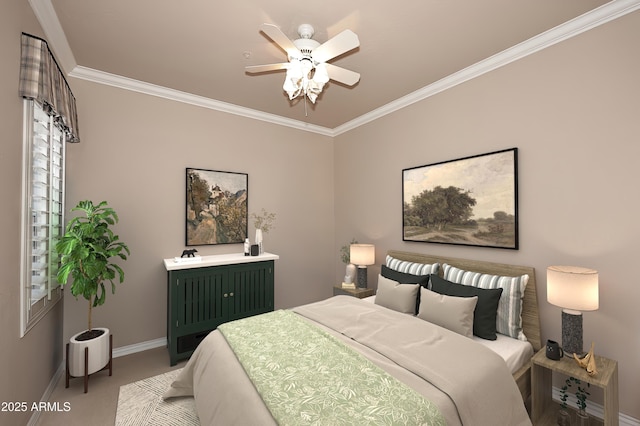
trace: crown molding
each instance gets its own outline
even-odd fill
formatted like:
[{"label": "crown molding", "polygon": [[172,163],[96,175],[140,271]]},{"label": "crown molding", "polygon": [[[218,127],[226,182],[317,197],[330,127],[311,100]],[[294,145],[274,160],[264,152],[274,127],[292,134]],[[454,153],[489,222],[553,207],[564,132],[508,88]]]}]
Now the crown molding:
[{"label": "crown molding", "polygon": [[52,48],[56,53],[63,69],[72,71],[67,73],[72,77],[198,106],[314,133],[332,137],[342,134],[470,80],[480,76],[625,15],[640,9],[640,0],[615,0],[571,20],[448,76],[442,79],[332,129],[303,122],[180,91],[77,65],[74,57],[50,0],[28,0],[45,32]]},{"label": "crown molding", "polygon": [[333,129],[335,136],[344,133],[389,114],[463,83],[549,47],[632,12],[640,9],[640,0],[613,0],[613,1],[573,19],[481,61],[387,104]]},{"label": "crown molding", "polygon": [[51,50],[55,52],[56,58],[59,65],[67,74],[77,66],[77,63],[58,18],[54,8],[50,0],[29,0],[29,3],[46,36],[48,44]]},{"label": "crown molding", "polygon": [[332,137],[334,134],[332,129],[307,123],[252,109],[173,89],[89,68],[80,66],[76,66],[68,75],[72,77],[110,86],[184,103],[258,120]]}]

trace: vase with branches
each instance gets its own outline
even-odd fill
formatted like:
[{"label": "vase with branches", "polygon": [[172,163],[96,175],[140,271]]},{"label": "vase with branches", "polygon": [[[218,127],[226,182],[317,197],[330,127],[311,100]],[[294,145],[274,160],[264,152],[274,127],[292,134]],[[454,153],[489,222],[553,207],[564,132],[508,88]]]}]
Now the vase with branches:
[{"label": "vase with branches", "polygon": [[258,246],[260,255],[264,252],[263,245],[263,234],[267,234],[270,230],[275,228],[274,224],[276,217],[276,213],[271,213],[262,208],[260,213],[255,213],[255,212],[251,214],[256,232],[255,242]]}]

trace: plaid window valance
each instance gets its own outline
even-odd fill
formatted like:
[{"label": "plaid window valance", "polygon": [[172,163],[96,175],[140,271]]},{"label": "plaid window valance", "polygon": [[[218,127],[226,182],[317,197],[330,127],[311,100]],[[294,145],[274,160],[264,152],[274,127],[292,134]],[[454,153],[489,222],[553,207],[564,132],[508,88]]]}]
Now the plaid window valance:
[{"label": "plaid window valance", "polygon": [[48,46],[47,42],[37,37],[22,33],[21,42],[21,62],[19,92],[20,96],[38,101],[42,104],[49,115],[53,116],[60,127],[65,133],[67,142],[80,142],[75,99],[67,82]]}]

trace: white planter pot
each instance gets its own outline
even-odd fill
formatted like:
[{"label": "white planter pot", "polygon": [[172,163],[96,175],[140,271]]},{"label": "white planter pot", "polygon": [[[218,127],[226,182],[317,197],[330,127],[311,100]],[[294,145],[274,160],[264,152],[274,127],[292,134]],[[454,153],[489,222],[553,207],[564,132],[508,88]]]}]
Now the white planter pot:
[{"label": "white planter pot", "polygon": [[69,351],[68,356],[69,374],[74,377],[80,377],[85,375],[84,367],[85,361],[85,347],[89,347],[88,356],[88,366],[87,370],[89,375],[98,371],[105,367],[109,362],[110,358],[110,333],[108,328],[93,328],[97,330],[102,330],[105,332],[96,338],[90,340],[82,341],[77,340],[77,337],[85,331],[75,334],[70,340]]}]

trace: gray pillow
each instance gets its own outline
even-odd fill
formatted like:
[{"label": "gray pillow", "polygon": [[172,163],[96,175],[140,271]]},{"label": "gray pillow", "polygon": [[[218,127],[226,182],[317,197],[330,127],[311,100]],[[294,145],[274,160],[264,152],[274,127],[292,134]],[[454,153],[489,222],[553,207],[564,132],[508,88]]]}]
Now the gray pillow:
[{"label": "gray pillow", "polygon": [[497,309],[503,289],[484,289],[466,285],[454,283],[446,280],[436,275],[432,275],[430,279],[432,291],[442,294],[459,297],[468,297],[477,296],[478,298],[474,313],[474,324],[473,331],[476,336],[489,340],[497,340],[496,327]]},{"label": "gray pillow", "polygon": [[477,296],[471,297],[458,297],[441,294],[434,292],[423,287],[420,289],[421,297],[421,302],[417,317],[440,326],[469,338],[473,336],[473,327],[474,311],[478,298]]},{"label": "gray pillow", "polygon": [[402,313],[415,314],[417,295],[420,284],[401,284],[397,282],[379,275],[377,291],[374,303]]},{"label": "gray pillow", "polygon": [[529,277],[527,274],[515,277],[507,276],[499,276],[463,270],[444,263],[443,267],[444,273],[444,279],[452,282],[483,289],[494,289],[501,288],[503,289],[497,309],[497,321],[496,328],[497,332],[523,341],[527,340],[522,327],[522,307],[525,290]]}]

